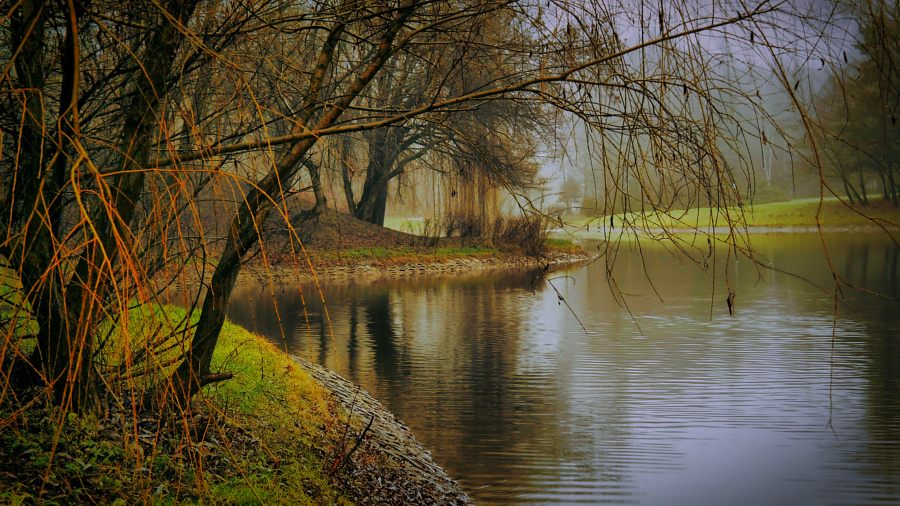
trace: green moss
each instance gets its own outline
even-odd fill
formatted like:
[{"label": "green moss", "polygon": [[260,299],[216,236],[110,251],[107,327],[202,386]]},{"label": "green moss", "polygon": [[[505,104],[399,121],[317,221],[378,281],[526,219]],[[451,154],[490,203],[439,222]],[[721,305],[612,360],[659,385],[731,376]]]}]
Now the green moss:
[{"label": "green moss", "polygon": [[[194,399],[194,412],[168,423],[163,431],[144,434],[139,446],[133,441],[134,421],[130,412],[111,419],[93,416],[62,415],[43,404],[16,412],[11,405],[0,406],[0,421],[13,422],[17,430],[0,429],[0,502],[13,504],[46,503],[96,503],[191,504],[348,504],[343,492],[326,471],[336,454],[343,421],[324,390],[284,354],[261,337],[230,323],[225,323],[212,364],[212,371],[232,371],[234,378],[208,386]],[[137,340],[161,323],[179,322],[188,315],[182,308],[142,306],[129,311],[128,337]],[[206,439],[197,434],[195,413],[207,413]],[[48,483],[39,502],[34,500],[46,476]]]},{"label": "green moss", "polygon": [[38,330],[37,324],[30,312],[31,307],[22,290],[21,284],[14,272],[6,266],[5,259],[0,258],[0,335],[26,336],[35,334]]},{"label": "green moss", "polygon": [[[234,378],[207,386],[193,401],[194,411],[178,414],[167,422],[165,431],[135,438],[137,417],[120,399],[113,421],[90,417],[62,416],[45,404],[18,411],[18,406],[0,405],[0,421],[16,425],[17,431],[0,427],[0,503],[29,503],[45,489],[39,501],[68,503],[225,504],[350,503],[327,470],[334,464],[346,423],[324,390],[275,346],[241,327],[225,322],[211,366],[212,372],[230,371]],[[122,312],[119,318],[104,323],[98,330],[98,338],[106,341],[95,361],[115,386],[137,393],[169,376],[187,342],[200,315],[177,307],[142,304]],[[477,245],[433,248],[393,247],[363,247],[331,253],[333,259],[392,263],[441,261],[458,257],[478,257],[505,254],[496,248]],[[208,421],[204,429],[218,440],[209,446],[193,425],[196,413],[203,413]],[[550,248],[578,248],[569,241],[549,240]],[[112,371],[125,363],[131,368],[119,376]],[[229,439],[228,435],[242,434],[244,444]],[[147,357],[135,367],[133,361],[136,356]]]},{"label": "green moss", "polygon": [[454,247],[445,247],[435,248],[431,256],[435,258],[477,256],[493,255],[500,252],[495,248],[480,246],[458,246]]}]

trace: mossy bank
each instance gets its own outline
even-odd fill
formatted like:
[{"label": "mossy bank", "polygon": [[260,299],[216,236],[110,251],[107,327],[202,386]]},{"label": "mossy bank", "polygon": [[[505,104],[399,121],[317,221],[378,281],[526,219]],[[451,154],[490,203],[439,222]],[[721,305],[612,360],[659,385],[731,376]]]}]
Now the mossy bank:
[{"label": "mossy bank", "polygon": [[[311,377],[305,368],[261,338],[231,323],[226,323],[212,369],[232,371],[234,378],[206,388],[194,401],[189,412],[158,415],[138,413],[128,397],[107,397],[98,415],[77,417],[50,406],[44,396],[29,392],[17,393],[23,402],[7,404],[0,417],[0,504],[312,504],[429,503],[464,504],[468,500],[455,483],[435,471],[426,476],[397,458],[396,440],[392,451],[385,451],[384,433],[405,431],[381,407],[377,431],[365,424],[370,420],[341,402],[341,396]],[[410,437],[398,452],[415,460],[425,453]],[[180,309],[167,307],[153,316],[175,319],[184,316]]]},{"label": "mossy bank", "polygon": [[[105,323],[100,337],[122,344],[93,361],[107,371],[94,414],[78,417],[52,405],[46,392],[16,389],[7,376],[0,418],[0,503],[23,504],[463,504],[469,501],[459,486],[446,476],[403,426],[376,402],[332,374],[298,362],[242,328],[226,322],[219,338],[210,372],[234,374],[231,379],[209,385],[193,398],[189,408],[158,413],[140,413],[140,393],[164,378],[184,352],[184,344],[200,314],[173,307],[142,304],[124,316]],[[296,282],[310,278],[331,282],[369,279],[373,277],[477,273],[489,268],[540,265],[545,271],[551,263],[587,258],[582,250],[568,242],[545,242],[536,221],[518,220],[506,224],[489,245],[479,239],[419,237],[366,224],[337,213],[328,213],[298,233],[305,240],[303,254],[294,249],[297,245],[276,234],[266,245],[266,254],[244,266],[243,279],[259,276]],[[31,352],[33,339],[11,339],[29,325],[26,304],[21,317],[2,344],[4,365]],[[201,285],[196,276],[185,275],[164,282],[174,294]],[[172,342],[155,342],[154,334],[164,326],[181,331],[160,333]],[[148,344],[153,356],[133,352],[137,341]],[[347,403],[347,391],[353,399],[368,398],[366,403]],[[128,363],[138,357],[143,363]]]}]

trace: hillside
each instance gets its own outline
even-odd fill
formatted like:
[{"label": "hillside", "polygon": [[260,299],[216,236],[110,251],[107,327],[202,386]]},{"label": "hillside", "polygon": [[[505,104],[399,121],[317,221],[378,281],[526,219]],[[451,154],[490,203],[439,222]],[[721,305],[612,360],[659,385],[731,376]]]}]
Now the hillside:
[{"label": "hillside", "polygon": [[[423,238],[369,223],[355,218],[345,213],[329,209],[324,214],[300,224],[295,231],[304,247],[310,252],[342,250],[370,247],[411,247],[424,244]],[[290,230],[283,224],[273,223],[273,234],[266,239],[269,244],[284,247]]]}]

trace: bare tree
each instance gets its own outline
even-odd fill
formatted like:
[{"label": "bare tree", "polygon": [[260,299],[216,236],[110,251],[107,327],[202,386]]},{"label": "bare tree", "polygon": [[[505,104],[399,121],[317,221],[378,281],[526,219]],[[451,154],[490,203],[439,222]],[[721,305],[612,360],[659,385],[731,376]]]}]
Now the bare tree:
[{"label": "bare tree", "polygon": [[[90,408],[99,385],[148,374],[153,384],[141,395],[146,407],[184,404],[205,385],[230,376],[209,368],[241,265],[260,248],[262,225],[270,216],[289,222],[285,196],[308,187],[316,202],[299,219],[311,219],[326,209],[323,160],[340,142],[321,142],[353,135],[368,139],[368,170],[360,202],[348,190],[347,205],[368,219],[383,214],[386,183],[413,157],[456,160],[451,172],[476,171],[505,185],[525,184],[533,145],[516,134],[547,131],[576,122],[589,130],[594,173],[605,182],[603,199],[613,209],[643,211],[641,221],[679,206],[714,205],[731,232],[724,244],[738,252],[743,200],[737,188],[742,168],[733,166],[722,147],[779,133],[761,101],[724,68],[769,62],[788,93],[795,87],[778,62],[786,58],[809,59],[837,24],[827,10],[794,11],[788,3],[711,2],[688,10],[686,6],[566,1],[374,1],[224,3],[205,0],[127,3],[26,0],[4,3],[0,29],[0,128],[2,132],[0,249],[29,303],[17,309],[34,315],[38,328],[32,351],[12,351],[21,383],[51,389],[57,403],[76,412]],[[118,325],[126,336],[133,306],[154,303],[173,274],[190,270],[205,287],[198,323],[170,322],[139,343],[99,334],[106,323]],[[210,215],[227,212],[230,222],[219,241],[211,231]],[[10,328],[5,343],[22,343]],[[609,227],[640,227],[636,220]]]},{"label": "bare tree", "polygon": [[816,110],[826,155],[831,170],[840,180],[851,202],[854,198],[867,205],[866,184],[870,178],[877,177],[884,192],[884,199],[898,205],[897,159],[900,142],[896,127],[900,104],[900,93],[897,86],[897,57],[900,52],[897,41],[899,20],[886,14],[887,5],[875,2],[851,6],[849,15],[860,22],[862,32],[856,45],[862,60],[857,64],[844,61],[827,85],[825,95],[819,98]]}]

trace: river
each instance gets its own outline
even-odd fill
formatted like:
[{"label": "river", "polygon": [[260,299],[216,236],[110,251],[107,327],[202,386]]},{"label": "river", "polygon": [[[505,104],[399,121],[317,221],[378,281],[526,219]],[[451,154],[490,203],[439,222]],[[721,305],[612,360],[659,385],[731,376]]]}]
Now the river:
[{"label": "river", "polygon": [[[291,352],[328,366],[370,392],[400,418],[477,504],[576,503],[685,504],[835,504],[896,503],[900,500],[900,303],[843,286],[835,318],[834,284],[817,234],[755,237],[756,254],[769,266],[806,277],[807,281],[721,257],[715,278],[704,274],[690,260],[648,243],[639,249],[622,244],[611,272],[622,296],[614,296],[607,275],[607,257],[536,280],[529,272],[493,272],[479,275],[331,284],[320,294],[311,286],[241,285],[235,292],[229,317]],[[900,298],[900,249],[878,235],[843,234],[827,237],[830,262],[851,284]],[[727,262],[735,294],[735,314],[730,317],[726,303],[727,285],[721,270]]]}]

